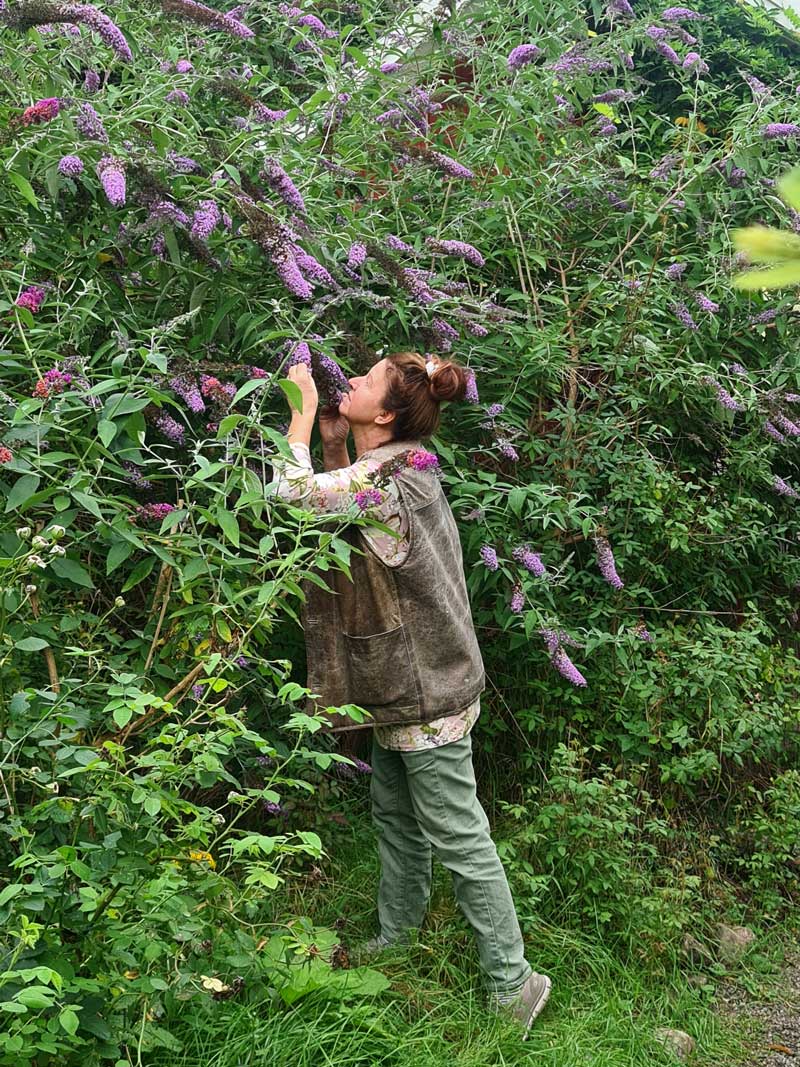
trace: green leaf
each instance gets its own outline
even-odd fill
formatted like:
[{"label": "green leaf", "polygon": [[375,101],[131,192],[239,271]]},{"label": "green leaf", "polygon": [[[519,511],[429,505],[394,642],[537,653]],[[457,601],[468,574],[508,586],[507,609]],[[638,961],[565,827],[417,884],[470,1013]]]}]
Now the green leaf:
[{"label": "green leaf", "polygon": [[8,177],[21,195],[26,200],[35,208],[39,207],[38,200],[34,191],[31,185],[26,178],[14,171],[6,171]]},{"label": "green leaf", "polygon": [[305,101],[300,110],[305,114],[309,114],[315,110],[319,104],[330,100],[333,94],[331,90],[325,89],[320,89]]},{"label": "green leaf", "polygon": [[111,546],[106,559],[106,574],[109,575],[123,562],[130,557],[133,551],[134,547],[130,542],[124,541],[118,541]]},{"label": "green leaf", "polygon": [[133,716],[133,710],[128,706],[122,706],[117,708],[113,712],[113,718],[118,727],[121,729],[125,727]]},{"label": "green leaf", "polygon": [[36,492],[41,480],[38,475],[30,474],[26,474],[19,478],[14,484],[10,492],[6,501],[5,512],[13,510],[24,510],[24,506]]},{"label": "green leaf", "polygon": [[781,288],[795,285],[800,283],[800,256],[797,260],[764,270],[750,271],[737,276],[733,280],[733,284],[737,289],[752,290]]},{"label": "green leaf", "polygon": [[244,414],[235,413],[227,415],[220,421],[216,435],[218,439],[225,437],[237,424],[246,418]]},{"label": "green leaf", "polygon": [[59,1015],[59,1023],[66,1033],[72,1036],[76,1034],[79,1023],[79,1018],[75,1011],[71,1008],[63,1008]]},{"label": "green leaf", "polygon": [[791,171],[780,178],[777,183],[777,190],[780,195],[787,203],[791,207],[796,211],[800,211],[800,167],[796,167]]},{"label": "green leaf", "polygon": [[238,521],[233,513],[223,508],[218,508],[216,514],[217,520],[227,539],[238,548],[240,545],[240,533]]},{"label": "green leaf", "polygon": [[14,643],[14,647],[20,651],[31,652],[39,651],[44,648],[49,647],[48,642],[41,638],[33,637],[28,637]]},{"label": "green leaf", "polygon": [[520,487],[516,487],[509,493],[508,502],[513,512],[518,516],[520,516],[524,507],[527,495],[526,490]]},{"label": "green leaf", "polygon": [[169,253],[171,262],[177,267],[181,266],[180,252],[174,232],[172,228],[168,227],[164,231],[165,242]]},{"label": "green leaf", "polygon": [[75,501],[92,514],[101,519],[104,517],[95,498],[84,492],[73,490],[72,495]]},{"label": "green leaf", "polygon": [[303,413],[303,402],[302,393],[297,383],[288,379],[280,379],[277,383],[286,396],[290,404],[301,414]]},{"label": "green leaf", "polygon": [[98,436],[105,447],[108,447],[116,435],[117,429],[113,422],[102,418],[98,423],[97,430]]},{"label": "green leaf", "polygon": [[15,883],[6,886],[0,893],[0,907],[4,906],[7,903],[14,897],[24,890],[25,886],[19,883]]},{"label": "green leaf", "polygon": [[778,261],[800,260],[800,235],[784,232],[777,229],[760,226],[752,226],[733,230],[733,242],[736,249],[745,253],[751,261],[767,263]]},{"label": "green leaf", "polygon": [[266,379],[250,379],[241,386],[234,396],[231,402],[231,407],[235,406],[239,401],[260,387],[264,386],[269,381]]},{"label": "green leaf", "polygon": [[53,1002],[53,992],[45,986],[35,985],[20,990],[16,995],[16,1000],[27,1008],[35,1010],[39,1010],[50,1007]]},{"label": "green leaf", "polygon": [[149,556],[138,563],[133,570],[123,585],[121,592],[125,592],[134,587],[147,577],[153,568],[155,561],[155,556]]},{"label": "green leaf", "polygon": [[147,796],[144,802],[144,808],[148,815],[154,816],[158,814],[161,809],[161,799],[157,796],[152,794]]},{"label": "green leaf", "polygon": [[91,589],[95,588],[94,584],[89,573],[78,561],[65,556],[66,557],[53,557],[51,564],[51,568],[54,572],[58,576],[66,579],[74,584]]}]

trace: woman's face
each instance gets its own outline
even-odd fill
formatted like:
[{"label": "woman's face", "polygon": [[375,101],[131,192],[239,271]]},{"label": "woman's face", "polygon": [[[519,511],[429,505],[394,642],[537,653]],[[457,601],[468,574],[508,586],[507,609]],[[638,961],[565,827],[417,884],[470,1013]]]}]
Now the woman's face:
[{"label": "woman's face", "polygon": [[383,405],[387,390],[386,368],[387,364],[385,359],[380,359],[365,375],[348,378],[352,390],[343,396],[339,406],[339,413],[345,416],[351,425],[372,425],[378,416],[386,413]]}]

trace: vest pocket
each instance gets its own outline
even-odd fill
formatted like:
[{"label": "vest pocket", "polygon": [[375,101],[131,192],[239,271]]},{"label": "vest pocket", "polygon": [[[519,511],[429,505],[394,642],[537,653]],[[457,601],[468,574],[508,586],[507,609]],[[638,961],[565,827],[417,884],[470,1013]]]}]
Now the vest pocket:
[{"label": "vest pocket", "polygon": [[418,696],[414,670],[405,634],[405,627],[402,625],[380,634],[361,637],[342,634],[348,663],[351,686],[351,700],[368,710],[397,704],[418,707]]}]

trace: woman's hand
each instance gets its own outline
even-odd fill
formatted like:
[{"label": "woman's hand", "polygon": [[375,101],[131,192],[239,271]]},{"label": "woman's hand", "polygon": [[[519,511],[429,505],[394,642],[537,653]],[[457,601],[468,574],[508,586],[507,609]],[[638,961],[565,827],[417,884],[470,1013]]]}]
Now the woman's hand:
[{"label": "woman's hand", "polygon": [[318,419],[321,438],[324,446],[338,446],[345,443],[350,431],[349,423],[345,416],[341,415],[338,410],[338,405],[330,405],[320,409]]},{"label": "woman's hand", "polygon": [[[298,363],[289,368],[287,377],[297,385],[301,393],[303,407],[302,416],[314,418],[318,405],[318,394],[316,385],[305,363]],[[290,404],[293,413],[297,410]]]}]

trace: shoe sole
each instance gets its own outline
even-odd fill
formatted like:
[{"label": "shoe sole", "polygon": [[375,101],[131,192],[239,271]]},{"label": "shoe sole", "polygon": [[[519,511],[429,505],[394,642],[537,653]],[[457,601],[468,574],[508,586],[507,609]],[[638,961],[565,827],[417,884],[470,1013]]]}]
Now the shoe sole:
[{"label": "shoe sole", "polygon": [[522,1038],[523,1041],[527,1040],[531,1029],[534,1022],[541,1012],[546,1004],[549,998],[552,986],[551,980],[548,976],[544,976],[546,984],[539,999],[532,1009],[527,1021]]}]

